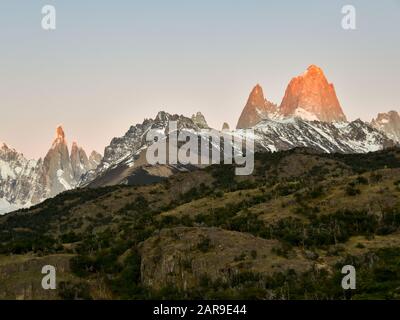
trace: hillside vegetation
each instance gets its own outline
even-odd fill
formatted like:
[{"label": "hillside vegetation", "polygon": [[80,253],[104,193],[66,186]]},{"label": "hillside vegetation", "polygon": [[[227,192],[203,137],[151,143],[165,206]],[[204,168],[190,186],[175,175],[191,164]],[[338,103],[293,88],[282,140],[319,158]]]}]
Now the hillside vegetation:
[{"label": "hillside vegetation", "polygon": [[[118,186],[68,191],[37,206],[0,217],[0,298],[17,299],[236,299],[400,299],[400,150],[393,149],[367,154],[321,154],[303,148],[282,152],[257,154],[254,174],[250,176],[234,176],[234,166],[218,165],[185,173],[179,173],[158,184],[142,186]],[[47,263],[57,267],[57,290],[48,291],[41,289],[41,267]],[[357,272],[357,290],[344,291],[341,286],[341,267],[347,264],[355,265]]]}]

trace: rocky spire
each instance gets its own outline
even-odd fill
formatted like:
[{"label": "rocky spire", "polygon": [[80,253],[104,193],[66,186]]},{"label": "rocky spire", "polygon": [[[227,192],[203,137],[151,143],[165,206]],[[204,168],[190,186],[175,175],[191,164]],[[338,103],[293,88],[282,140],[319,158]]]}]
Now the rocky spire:
[{"label": "rocky spire", "polygon": [[237,129],[249,128],[255,125],[262,120],[269,117],[277,111],[277,106],[265,99],[262,87],[258,83],[253,89],[250,94],[247,102],[244,108],[240,117],[237,125]]},{"label": "rocky spire", "polygon": [[55,138],[53,142],[53,146],[54,146],[61,143],[62,144],[66,144],[65,135],[63,128],[60,124],[56,129],[56,131]]},{"label": "rocky spire", "polygon": [[292,79],[287,88],[280,107],[280,113],[284,116],[294,116],[302,118],[306,120],[317,120],[327,122],[335,122],[346,121],[346,117],[343,112],[335,92],[334,86],[328,82],[321,68],[312,64],[302,75]]},{"label": "rocky spire", "polygon": [[71,150],[70,160],[73,173],[73,176],[75,181],[79,181],[80,177],[88,171],[90,166],[88,157],[87,157],[86,153],[82,148],[78,146],[76,142],[73,142]]},{"label": "rocky spire", "polygon": [[66,142],[64,130],[63,130],[62,126],[58,126],[56,130],[56,136],[51,148],[46,155],[43,161],[42,179],[46,184],[46,189],[50,191],[50,196],[53,196],[61,192],[74,187],[74,176],[71,164],[68,147]]},{"label": "rocky spire", "polygon": [[89,162],[91,171],[92,170],[97,168],[97,167],[100,163],[102,159],[102,155],[95,151],[92,151],[89,157]]},{"label": "rocky spire", "polygon": [[191,120],[201,129],[209,129],[209,127],[204,116],[201,112],[198,112],[194,115],[192,115]]},{"label": "rocky spire", "polygon": [[400,116],[398,112],[393,110],[386,113],[379,113],[376,118],[375,118],[371,121],[371,125],[377,129],[383,132],[390,138],[397,142],[400,142]]}]

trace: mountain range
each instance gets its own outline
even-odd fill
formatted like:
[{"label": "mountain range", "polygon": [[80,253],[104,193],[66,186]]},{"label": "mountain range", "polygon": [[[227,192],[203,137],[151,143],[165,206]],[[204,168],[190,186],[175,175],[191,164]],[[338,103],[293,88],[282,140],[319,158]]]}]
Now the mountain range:
[{"label": "mountain range", "polygon": [[[85,151],[73,142],[70,153],[62,126],[56,129],[56,136],[46,156],[38,160],[28,160],[20,153],[4,144],[0,149],[0,213],[35,204],[64,191],[78,187],[97,187],[121,184],[145,184],[159,181],[178,172],[191,170],[193,166],[173,165],[148,165],[144,155],[150,143],[146,141],[146,133],[151,129],[157,129],[168,135],[168,120],[178,121],[178,129],[197,133],[202,136],[202,130],[210,128],[204,116],[199,112],[192,116],[172,115],[161,110],[154,119],[145,119],[142,123],[131,126],[124,136],[112,139],[110,144],[104,149],[104,157],[94,151],[88,157]],[[400,142],[400,115],[395,111],[380,113],[369,123],[359,119],[348,122],[337,97],[333,84],[329,83],[322,69],[312,64],[303,74],[292,79],[285,92],[283,100],[279,106],[265,99],[263,88],[258,84],[252,90],[238,122],[236,129],[229,131],[229,125],[225,122],[222,130],[240,136],[245,134],[244,129],[250,128],[254,129],[254,139],[256,150],[272,152],[292,149],[298,147],[308,147],[320,152],[333,153],[364,153],[381,150],[395,145]]]},{"label": "mountain range", "polygon": [[94,151],[88,157],[85,151],[74,142],[70,154],[63,129],[60,125],[56,130],[56,136],[47,154],[43,159],[35,160],[28,160],[20,153],[4,144],[0,147],[0,213],[23,207],[27,207],[40,202],[59,193],[76,187],[80,181],[81,175],[91,169],[96,168],[102,157],[100,154]]}]

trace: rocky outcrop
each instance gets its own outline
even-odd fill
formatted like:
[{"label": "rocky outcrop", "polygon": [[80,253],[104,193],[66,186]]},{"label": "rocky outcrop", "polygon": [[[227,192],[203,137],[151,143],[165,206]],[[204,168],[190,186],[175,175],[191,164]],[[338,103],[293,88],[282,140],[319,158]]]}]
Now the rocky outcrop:
[{"label": "rocky outcrop", "polygon": [[92,169],[92,166],[91,166],[88,158],[85,151],[84,152],[83,148],[79,147],[76,142],[73,142],[71,150],[70,160],[73,174],[73,177],[75,181],[79,181],[82,175],[86,173],[88,170]]},{"label": "rocky outcrop", "polygon": [[74,173],[72,166],[68,148],[63,129],[60,125],[56,130],[56,137],[51,148],[46,155],[43,161],[43,178],[46,182],[46,188],[49,192],[48,196],[52,197],[61,192],[73,188],[76,183],[74,179]]},{"label": "rocky outcrop", "polygon": [[95,169],[100,163],[102,159],[102,155],[95,151],[92,151],[89,157],[89,166],[91,170]]},{"label": "rocky outcrop", "polygon": [[208,125],[204,116],[201,112],[198,112],[194,115],[192,115],[191,119],[195,125],[196,124],[200,129],[209,129],[210,127]]},{"label": "rocky outcrop", "polygon": [[375,118],[371,121],[371,125],[375,128],[383,132],[389,137],[395,141],[400,142],[400,117],[398,112],[394,111],[390,111],[387,113],[379,113],[376,118]]},{"label": "rocky outcrop", "polygon": [[[143,243],[140,250],[142,258],[141,269],[142,284],[154,290],[159,290],[171,284],[183,291],[192,289],[199,285],[199,280],[206,277],[212,281],[221,280],[226,283],[231,277],[240,272],[243,262],[237,258],[241,256],[246,263],[246,268],[248,272],[262,273],[266,270],[286,270],[294,266],[288,259],[278,259],[273,249],[279,246],[279,242],[275,240],[269,240],[258,238],[248,234],[214,228],[195,228],[180,227],[171,229],[164,229]],[[312,266],[310,262],[298,254],[296,267],[297,271],[305,270]],[[277,259],[281,262],[276,263]]]}]

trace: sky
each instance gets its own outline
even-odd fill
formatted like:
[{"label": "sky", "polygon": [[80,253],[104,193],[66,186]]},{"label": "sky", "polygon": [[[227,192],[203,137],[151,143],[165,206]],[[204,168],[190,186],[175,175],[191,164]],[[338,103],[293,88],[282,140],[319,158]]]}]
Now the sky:
[{"label": "sky", "polygon": [[[234,0],[109,0],[45,0],[0,0],[0,140],[31,158],[44,157],[51,144],[57,125],[63,124],[68,142],[76,141],[89,152],[94,149],[102,153],[113,137],[123,135],[131,125],[142,122],[144,118],[154,118],[159,110],[190,116],[197,111],[202,112],[211,126],[219,129],[225,121],[235,127],[252,87],[259,82],[267,99],[280,104],[289,80],[302,73],[312,63],[323,69],[329,81],[334,83],[339,100],[348,119],[371,120],[379,111],[400,110],[400,0],[369,1],[365,0],[328,1],[316,0]],[[342,6],[352,4],[356,8],[357,30],[344,30],[341,26]],[[46,3],[56,7],[56,30],[46,31],[41,28],[42,8]]]}]

